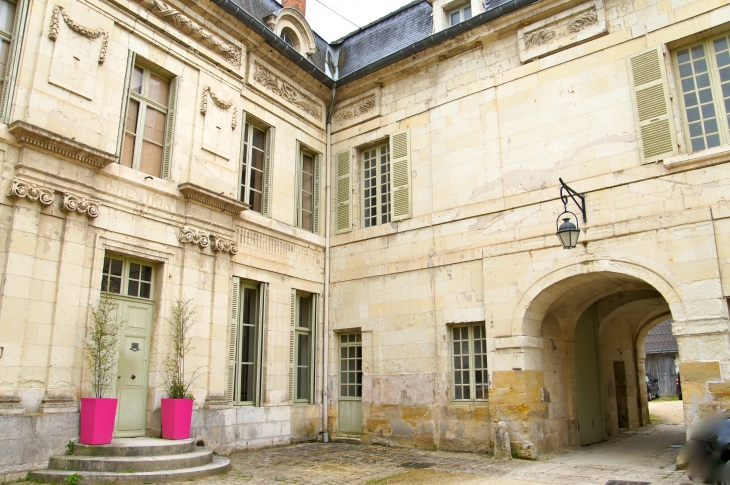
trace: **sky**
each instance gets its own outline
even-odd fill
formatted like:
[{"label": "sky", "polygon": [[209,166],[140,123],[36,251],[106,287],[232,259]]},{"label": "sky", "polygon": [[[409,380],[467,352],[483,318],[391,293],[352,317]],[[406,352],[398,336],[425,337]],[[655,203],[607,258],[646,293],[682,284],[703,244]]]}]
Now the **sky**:
[{"label": "sky", "polygon": [[[306,19],[313,30],[327,41],[331,42],[357,29],[356,25],[362,27],[412,1],[413,0],[307,0],[306,11]],[[349,23],[325,7],[328,7],[357,25]]]}]

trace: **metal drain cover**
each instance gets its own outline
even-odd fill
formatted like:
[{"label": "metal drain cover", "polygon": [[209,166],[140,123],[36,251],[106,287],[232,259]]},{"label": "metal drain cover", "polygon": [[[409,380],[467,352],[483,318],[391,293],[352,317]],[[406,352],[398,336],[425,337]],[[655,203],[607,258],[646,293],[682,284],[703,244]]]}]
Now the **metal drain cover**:
[{"label": "metal drain cover", "polygon": [[436,464],[431,463],[421,462],[406,462],[399,465],[400,467],[416,469],[423,469],[432,467]]},{"label": "metal drain cover", "polygon": [[604,483],[604,485],[650,485],[651,483],[652,482],[637,481],[615,480],[610,480]]}]

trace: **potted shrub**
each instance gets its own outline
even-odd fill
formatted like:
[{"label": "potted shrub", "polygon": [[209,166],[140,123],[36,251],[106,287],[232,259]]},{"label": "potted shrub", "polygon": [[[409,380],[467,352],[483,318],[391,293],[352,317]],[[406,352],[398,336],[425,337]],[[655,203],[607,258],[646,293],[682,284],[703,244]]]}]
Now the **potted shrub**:
[{"label": "potted shrub", "polygon": [[190,432],[194,397],[188,392],[197,375],[198,369],[187,377],[185,371],[185,358],[188,353],[193,350],[192,339],[187,337],[194,323],[195,312],[191,307],[191,300],[182,301],[177,299],[172,305],[170,322],[170,336],[173,349],[171,354],[163,361],[163,374],[168,398],[161,399],[162,438],[175,440],[190,438]]},{"label": "potted shrub", "polygon": [[118,305],[115,301],[103,294],[97,306],[91,307],[91,321],[84,347],[84,354],[91,371],[92,387],[94,397],[81,399],[80,434],[80,442],[84,444],[97,445],[111,443],[114,427],[117,405],[117,398],[103,397],[114,377],[117,360],[118,343],[121,320],[115,315]]}]

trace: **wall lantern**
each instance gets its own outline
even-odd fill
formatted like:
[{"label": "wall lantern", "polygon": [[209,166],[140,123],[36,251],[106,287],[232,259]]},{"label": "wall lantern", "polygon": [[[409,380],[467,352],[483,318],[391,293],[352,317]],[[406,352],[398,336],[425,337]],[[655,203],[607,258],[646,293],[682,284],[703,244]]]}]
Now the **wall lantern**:
[{"label": "wall lantern", "polygon": [[[575,248],[580,234],[579,222],[577,217],[574,213],[567,210],[568,195],[582,212],[584,224],[586,223],[585,194],[578,193],[564,183],[561,177],[559,180],[561,184],[560,192],[560,196],[564,206],[564,212],[559,215],[556,221],[557,235],[565,250]],[[571,222],[571,215],[575,222]],[[576,196],[580,201],[576,200]],[[560,224],[561,218],[563,222]]]}]

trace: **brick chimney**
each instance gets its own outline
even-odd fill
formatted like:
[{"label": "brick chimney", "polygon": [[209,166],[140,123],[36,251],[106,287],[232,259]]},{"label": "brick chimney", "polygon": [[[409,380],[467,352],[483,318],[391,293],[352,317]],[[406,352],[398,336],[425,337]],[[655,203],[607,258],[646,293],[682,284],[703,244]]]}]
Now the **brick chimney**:
[{"label": "brick chimney", "polygon": [[282,0],[283,7],[288,7],[293,8],[297,10],[305,17],[306,11],[306,0]]}]

